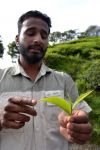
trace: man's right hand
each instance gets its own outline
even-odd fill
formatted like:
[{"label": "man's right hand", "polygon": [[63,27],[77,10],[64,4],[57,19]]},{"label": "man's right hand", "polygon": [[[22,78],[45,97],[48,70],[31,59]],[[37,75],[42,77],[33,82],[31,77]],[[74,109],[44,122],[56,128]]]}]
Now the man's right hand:
[{"label": "man's right hand", "polygon": [[21,97],[13,97],[9,99],[7,105],[5,106],[3,111],[1,112],[0,113],[0,123],[1,128],[7,128],[18,129],[24,126],[26,121],[27,123],[30,119],[29,115],[36,116],[37,114],[33,107],[30,107],[36,105],[37,101],[35,100],[29,99],[31,98]]}]

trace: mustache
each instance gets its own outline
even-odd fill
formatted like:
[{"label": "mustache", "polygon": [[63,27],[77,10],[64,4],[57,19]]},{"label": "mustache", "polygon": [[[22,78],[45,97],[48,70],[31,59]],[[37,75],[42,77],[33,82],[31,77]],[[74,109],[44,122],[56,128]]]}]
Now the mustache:
[{"label": "mustache", "polygon": [[36,49],[41,51],[45,51],[44,50],[39,44],[33,44],[35,45],[30,45],[26,48],[29,49]]}]

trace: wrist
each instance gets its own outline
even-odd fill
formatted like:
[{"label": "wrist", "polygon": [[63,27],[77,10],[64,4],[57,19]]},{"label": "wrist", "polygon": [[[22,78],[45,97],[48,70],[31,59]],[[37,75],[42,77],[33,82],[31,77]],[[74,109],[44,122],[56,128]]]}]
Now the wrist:
[{"label": "wrist", "polygon": [[2,120],[2,114],[3,112],[1,108],[0,111],[0,131],[1,131],[3,127],[2,126],[2,122],[1,124]]}]

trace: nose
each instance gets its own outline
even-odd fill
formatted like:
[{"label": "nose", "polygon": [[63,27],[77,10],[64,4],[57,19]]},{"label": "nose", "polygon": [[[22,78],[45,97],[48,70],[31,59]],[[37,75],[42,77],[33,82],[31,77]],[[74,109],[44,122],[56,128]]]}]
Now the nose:
[{"label": "nose", "polygon": [[36,43],[43,43],[43,41],[40,33],[37,33],[33,38],[33,42]]}]

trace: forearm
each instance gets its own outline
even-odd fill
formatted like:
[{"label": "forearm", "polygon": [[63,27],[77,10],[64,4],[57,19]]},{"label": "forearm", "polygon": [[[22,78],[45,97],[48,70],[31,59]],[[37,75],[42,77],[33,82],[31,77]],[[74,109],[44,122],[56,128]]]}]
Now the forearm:
[{"label": "forearm", "polygon": [[0,108],[0,131],[2,130],[1,119],[2,119],[1,115],[2,117],[2,112]]},{"label": "forearm", "polygon": [[0,132],[2,130],[1,121],[0,119]]}]

